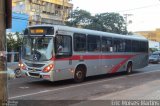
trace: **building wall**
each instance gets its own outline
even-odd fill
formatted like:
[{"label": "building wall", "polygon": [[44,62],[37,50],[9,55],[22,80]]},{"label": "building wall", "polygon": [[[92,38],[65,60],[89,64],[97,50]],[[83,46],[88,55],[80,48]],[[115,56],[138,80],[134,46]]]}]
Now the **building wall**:
[{"label": "building wall", "polygon": [[159,50],[160,48],[160,43],[155,41],[149,41],[149,48],[155,48]]},{"label": "building wall", "polygon": [[22,2],[21,0],[13,0],[13,11],[14,11],[22,13],[23,12],[28,14],[29,16],[29,23],[30,25],[37,24],[63,24],[63,23],[69,15],[73,7],[73,6],[70,2],[69,4],[69,0],[29,0],[31,1],[27,0],[26,0]]},{"label": "building wall", "polygon": [[12,29],[8,29],[7,32],[23,32],[28,25],[28,21],[29,17],[27,14],[16,13],[12,13]]},{"label": "building wall", "polygon": [[141,35],[145,37],[150,40],[160,42],[160,29],[156,29],[155,31],[142,31],[136,32],[136,33]]}]

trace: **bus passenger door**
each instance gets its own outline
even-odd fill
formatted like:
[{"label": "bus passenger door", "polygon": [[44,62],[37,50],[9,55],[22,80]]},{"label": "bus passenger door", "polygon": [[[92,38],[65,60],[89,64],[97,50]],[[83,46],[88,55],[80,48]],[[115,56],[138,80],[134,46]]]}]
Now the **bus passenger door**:
[{"label": "bus passenger door", "polygon": [[56,78],[56,80],[61,80],[71,78],[72,74],[71,75],[72,61],[72,37],[68,35],[62,35],[58,34],[57,36],[56,34],[55,43],[56,41],[55,46],[55,53],[56,57],[55,64],[55,72],[56,76],[53,77]]},{"label": "bus passenger door", "polygon": [[110,37],[102,37],[102,52],[101,61],[102,59],[101,64],[103,66],[101,66],[103,73],[102,74],[108,73],[112,68],[113,66],[113,59],[111,59],[112,55],[111,57],[113,51],[112,42],[112,38]]}]

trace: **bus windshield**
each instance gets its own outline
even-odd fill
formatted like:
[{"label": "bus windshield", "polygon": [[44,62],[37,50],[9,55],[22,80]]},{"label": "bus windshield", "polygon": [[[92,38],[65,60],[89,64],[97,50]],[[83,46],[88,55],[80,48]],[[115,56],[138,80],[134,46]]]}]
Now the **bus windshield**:
[{"label": "bus windshield", "polygon": [[51,37],[24,37],[23,44],[23,50],[22,48],[23,53],[22,51],[23,55],[22,58],[27,60],[34,61],[47,61],[52,58],[53,50],[53,38]]}]

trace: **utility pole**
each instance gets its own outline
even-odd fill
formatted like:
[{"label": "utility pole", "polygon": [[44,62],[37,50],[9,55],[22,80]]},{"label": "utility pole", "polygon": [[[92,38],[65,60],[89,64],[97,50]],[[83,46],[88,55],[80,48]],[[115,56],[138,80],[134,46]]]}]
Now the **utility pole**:
[{"label": "utility pole", "polygon": [[2,103],[6,101],[7,95],[6,96],[7,91],[6,93],[7,87],[6,89],[7,85],[7,81],[6,77],[7,79],[7,74],[5,70],[6,70],[6,55],[5,50],[6,52],[5,43],[6,39],[5,38],[5,23],[6,25],[5,20],[5,16],[4,18],[5,14],[5,3],[4,1],[6,0],[0,0],[0,4],[3,4],[1,5],[0,6],[0,101],[1,101],[0,105],[2,105]]},{"label": "utility pole", "polygon": [[11,26],[11,12],[12,4],[12,0],[0,0],[0,106],[4,105],[4,106],[7,104],[1,104],[7,102],[7,59],[6,56],[7,58],[6,54],[7,56],[6,51],[6,28],[10,28]]},{"label": "utility pole", "polygon": [[63,0],[63,3],[62,10],[63,8],[62,13],[62,20],[63,26],[65,24],[64,22],[65,18],[64,20],[65,16],[64,18],[65,12],[64,11],[65,7],[64,9],[65,1]]},{"label": "utility pole", "polygon": [[125,19],[127,30],[128,28],[128,24],[130,24],[130,20],[128,23],[128,17],[133,16],[133,14],[123,14]]}]

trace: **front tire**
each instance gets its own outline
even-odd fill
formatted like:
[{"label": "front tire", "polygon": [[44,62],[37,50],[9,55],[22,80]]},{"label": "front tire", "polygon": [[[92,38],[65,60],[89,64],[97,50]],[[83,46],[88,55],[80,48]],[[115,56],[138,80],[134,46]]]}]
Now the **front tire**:
[{"label": "front tire", "polygon": [[74,77],[74,81],[77,83],[83,82],[85,78],[85,71],[81,68],[77,68],[75,71]]}]

